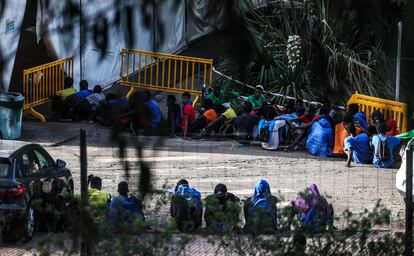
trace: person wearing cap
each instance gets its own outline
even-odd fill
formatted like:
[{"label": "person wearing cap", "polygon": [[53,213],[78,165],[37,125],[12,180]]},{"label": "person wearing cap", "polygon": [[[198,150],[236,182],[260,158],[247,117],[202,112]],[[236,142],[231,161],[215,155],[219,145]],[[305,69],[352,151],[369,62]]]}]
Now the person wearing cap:
[{"label": "person wearing cap", "polygon": [[395,153],[398,149],[400,145],[400,138],[393,136],[386,136],[387,130],[387,125],[384,123],[378,123],[376,127],[378,135],[374,135],[372,138],[371,143],[374,148],[373,164],[379,168],[393,168],[396,162],[395,159]]},{"label": "person wearing cap", "polygon": [[139,199],[128,195],[129,190],[127,182],[120,182],[118,185],[118,191],[119,195],[111,200],[109,212],[109,220],[114,223],[119,223],[123,222],[127,223],[131,223],[136,220],[144,221],[145,217],[142,208],[143,208],[142,203]]},{"label": "person wearing cap", "polygon": [[240,94],[236,92],[225,93],[222,89],[221,85],[217,84],[213,87],[213,90],[207,95],[206,99],[210,99],[212,101],[213,105],[220,105],[229,101],[240,96]]},{"label": "person wearing cap", "polygon": [[175,220],[178,230],[182,232],[190,232],[195,230],[201,226],[202,220],[202,212],[203,212],[201,200],[201,193],[195,189],[190,187],[188,181],[184,179],[178,181],[173,194],[172,198],[170,210],[171,215]]},{"label": "person wearing cap", "polygon": [[89,205],[91,208],[90,214],[93,219],[98,222],[103,220],[107,214],[108,213],[109,205],[111,201],[111,196],[108,192],[104,191],[102,191],[102,180],[101,178],[96,176],[90,175],[88,178],[90,184],[90,188],[88,190],[88,197]]},{"label": "person wearing cap", "polygon": [[205,205],[206,205],[204,217],[206,222],[206,227],[214,231],[227,231],[236,228],[239,222],[240,207],[239,207],[238,203],[240,200],[237,196],[227,191],[226,185],[219,183],[221,184],[217,184],[214,190],[214,194],[210,195],[205,198]]},{"label": "person wearing cap", "polygon": [[255,92],[254,94],[249,96],[247,100],[252,103],[253,107],[253,109],[257,109],[261,107],[262,106],[264,101],[265,101],[265,96],[263,95],[264,87],[261,85],[257,85],[255,88]]}]

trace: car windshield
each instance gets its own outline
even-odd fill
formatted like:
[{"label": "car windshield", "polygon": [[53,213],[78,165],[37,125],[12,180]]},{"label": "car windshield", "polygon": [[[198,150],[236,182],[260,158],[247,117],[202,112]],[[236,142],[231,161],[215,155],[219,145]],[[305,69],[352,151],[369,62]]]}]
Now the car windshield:
[{"label": "car windshield", "polygon": [[0,159],[0,178],[12,178],[12,166],[8,159]]}]

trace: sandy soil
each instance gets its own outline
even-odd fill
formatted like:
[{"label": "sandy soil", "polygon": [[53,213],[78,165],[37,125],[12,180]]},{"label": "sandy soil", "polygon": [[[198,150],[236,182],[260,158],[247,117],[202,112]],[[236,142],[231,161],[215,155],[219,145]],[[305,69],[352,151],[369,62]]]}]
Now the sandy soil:
[{"label": "sandy soil", "polygon": [[[309,184],[316,183],[322,193],[328,196],[338,216],[346,209],[356,213],[361,212],[365,209],[372,209],[379,199],[392,213],[391,229],[400,229],[404,216],[404,203],[395,187],[395,178],[396,170],[375,168],[369,165],[355,165],[351,168],[345,167],[345,160],[338,158],[315,158],[304,152],[294,152],[266,151],[257,146],[241,148],[233,141],[213,141],[209,140],[195,141],[184,141],[180,138],[159,140],[155,138],[145,138],[141,139],[122,133],[128,144],[126,159],[130,169],[129,181],[132,190],[137,188],[137,179],[139,171],[134,144],[138,143],[144,147],[144,161],[150,164],[153,176],[153,188],[161,189],[165,186],[173,187],[180,178],[188,179],[191,185],[200,191],[204,197],[212,193],[217,183],[225,183],[229,191],[244,199],[252,194],[255,183],[261,178],[267,179],[271,186],[272,192],[280,198],[280,207],[284,206]],[[93,124],[83,123],[73,124],[51,123],[44,124],[28,123],[24,130],[23,140],[40,143],[56,158],[64,159],[72,171],[75,181],[75,187],[79,190],[79,138],[64,142],[64,140],[78,134],[79,128],[86,128],[88,140],[88,172],[103,178],[103,188],[115,195],[118,182],[126,180],[124,164],[119,157],[118,145],[110,139],[110,131]],[[168,205],[155,213],[153,217],[166,217],[168,213]]]}]

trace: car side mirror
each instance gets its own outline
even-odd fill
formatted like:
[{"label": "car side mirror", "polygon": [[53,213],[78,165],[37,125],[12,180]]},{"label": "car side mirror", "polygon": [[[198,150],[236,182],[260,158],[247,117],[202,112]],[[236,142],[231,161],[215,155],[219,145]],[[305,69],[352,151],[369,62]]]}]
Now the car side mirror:
[{"label": "car side mirror", "polygon": [[58,159],[57,158],[56,164],[58,168],[64,168],[66,166],[66,162],[62,160]]}]

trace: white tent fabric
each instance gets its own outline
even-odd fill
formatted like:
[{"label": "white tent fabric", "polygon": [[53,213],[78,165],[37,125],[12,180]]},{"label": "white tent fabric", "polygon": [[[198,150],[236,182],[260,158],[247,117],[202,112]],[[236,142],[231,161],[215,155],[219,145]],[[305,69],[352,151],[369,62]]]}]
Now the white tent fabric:
[{"label": "white tent fabric", "polygon": [[[20,29],[23,21],[24,13],[26,6],[26,0],[15,0],[11,1],[7,1],[6,6],[4,12],[0,17],[0,50],[3,61],[3,71],[0,76],[1,82],[5,91],[8,91],[8,89],[11,78],[20,36]],[[2,89],[0,87],[0,92]]]},{"label": "white tent fabric", "polygon": [[[209,33],[222,26],[224,13],[222,9],[226,1],[214,0],[192,0],[182,1],[169,0],[165,1],[157,1],[155,6],[147,6],[152,14],[152,19],[163,26],[163,38],[157,27],[145,28],[141,10],[136,4],[133,13],[133,27],[135,34],[134,45],[126,46],[127,41],[125,37],[126,26],[125,17],[122,17],[119,27],[110,26],[108,34],[109,43],[106,52],[103,56],[94,43],[92,31],[86,31],[88,36],[84,41],[82,59],[83,79],[87,79],[91,87],[97,84],[106,86],[118,81],[121,62],[120,49],[125,48],[170,53],[174,53],[186,47],[187,43]],[[79,20],[68,21],[65,17],[67,13],[65,7],[69,1],[49,1],[49,5],[46,10],[45,0],[42,0],[41,11],[38,15],[42,25],[42,38],[47,42],[55,56],[60,59],[74,55],[75,59],[74,79],[76,87],[81,79],[80,68],[80,53],[79,40],[80,42]],[[83,1],[83,15],[89,20],[95,21],[103,16],[109,20],[110,25],[115,18],[115,11],[113,7],[113,0],[101,0],[97,1]],[[71,32],[65,29],[68,25],[73,26]],[[79,1],[70,0],[74,3]],[[87,29],[88,25],[83,28]],[[22,0],[18,2],[26,2]]]},{"label": "white tent fabric", "polygon": [[[83,46],[82,65],[83,74],[82,78],[88,80],[91,86],[97,84],[108,85],[118,80],[121,59],[120,51],[123,47],[128,48],[169,53],[175,53],[187,46],[187,44],[222,27],[225,23],[225,1],[217,0],[192,0],[180,1],[169,0],[157,2],[153,16],[156,24],[163,24],[163,37],[157,28],[145,28],[140,8],[134,8],[133,26],[136,37],[133,46],[127,46],[125,38],[125,22],[121,22],[120,27],[110,27],[108,35],[109,45],[104,56],[94,44],[92,38],[87,38]],[[78,0],[60,1],[50,1],[47,10],[45,6],[46,0],[40,0],[38,8],[36,32],[39,41],[41,36],[58,59],[71,56],[75,56],[75,63],[74,78],[76,86],[81,78],[80,71],[79,20],[71,20],[69,24],[65,18],[66,11],[65,6],[71,1],[78,4]],[[0,31],[0,49],[5,62],[3,73],[1,78],[7,92],[10,81],[17,49],[20,35],[20,28],[25,14],[26,0],[7,1],[6,9],[0,20],[1,27],[6,28],[6,22],[13,21],[14,29],[6,33],[5,29]],[[95,20],[104,15],[111,22],[115,17],[115,11],[112,6],[114,0],[100,0],[98,1],[83,1],[83,14],[90,20]],[[70,33],[65,28],[69,25],[73,27]],[[86,33],[91,36],[90,31]]]}]

